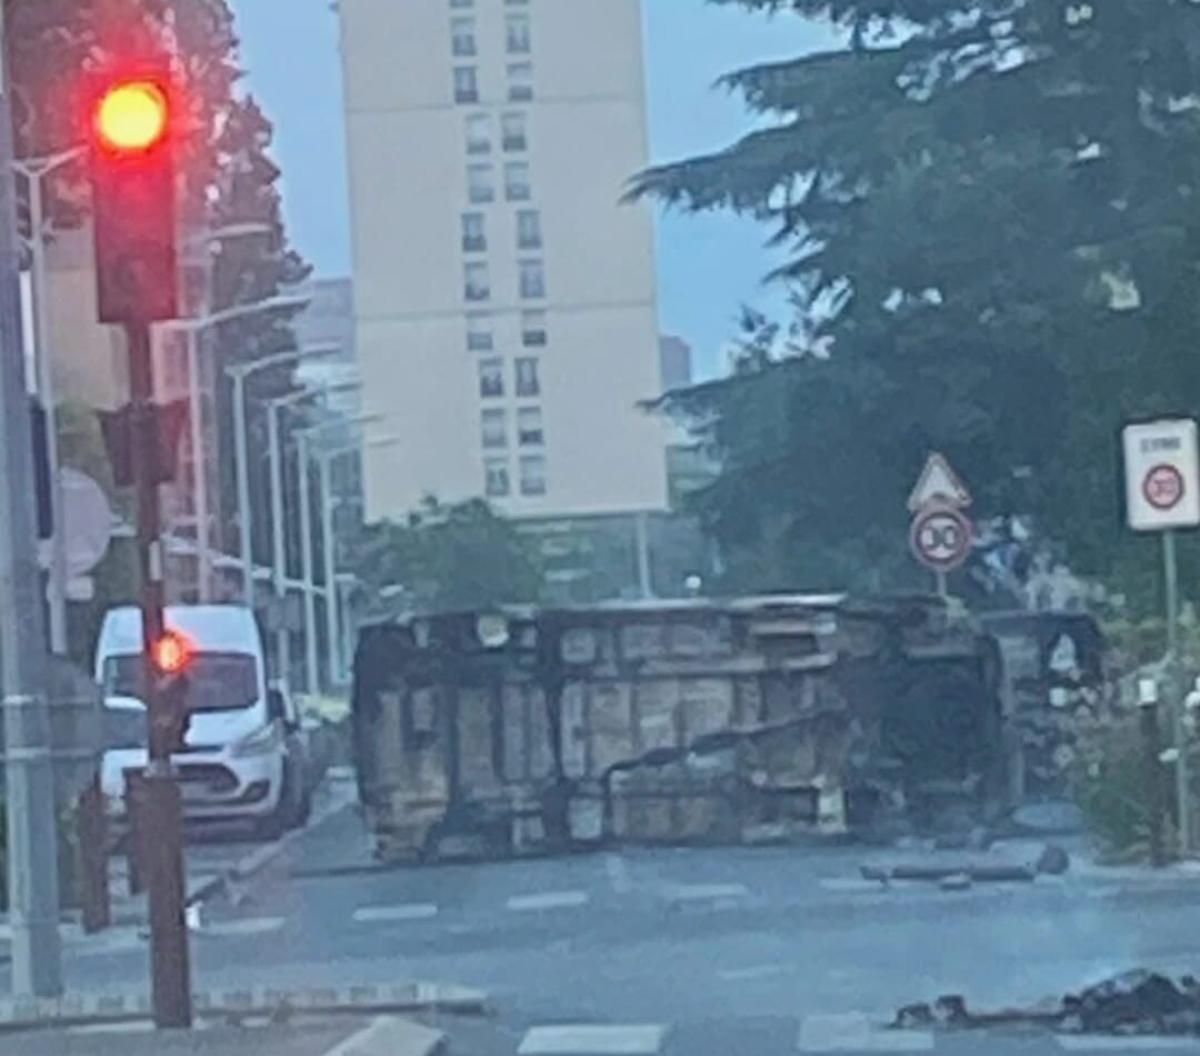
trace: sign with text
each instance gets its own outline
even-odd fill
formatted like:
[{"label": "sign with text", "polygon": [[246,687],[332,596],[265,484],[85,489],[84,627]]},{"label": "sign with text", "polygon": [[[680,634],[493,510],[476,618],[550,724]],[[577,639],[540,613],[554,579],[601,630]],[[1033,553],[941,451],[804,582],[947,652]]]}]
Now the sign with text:
[{"label": "sign with text", "polygon": [[1171,419],[1127,425],[1122,431],[1127,520],[1134,531],[1159,531],[1200,526],[1200,450],[1198,444],[1196,420],[1191,419]]}]

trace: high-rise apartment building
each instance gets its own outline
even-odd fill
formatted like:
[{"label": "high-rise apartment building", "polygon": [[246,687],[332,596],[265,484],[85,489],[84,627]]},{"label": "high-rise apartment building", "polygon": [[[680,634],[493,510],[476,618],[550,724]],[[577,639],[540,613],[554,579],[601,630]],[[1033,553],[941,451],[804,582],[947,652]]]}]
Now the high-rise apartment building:
[{"label": "high-rise apartment building", "polygon": [[648,209],[619,201],[627,180],[647,163],[641,7],[635,0],[340,0],[352,201],[357,348],[364,414],[381,416],[370,432],[398,437],[398,444],[366,450],[365,480],[368,518],[400,517],[429,494],[450,502],[483,495],[509,514],[522,517],[582,516],[665,509],[667,502],[664,425],[637,405],[660,391],[652,223]]}]

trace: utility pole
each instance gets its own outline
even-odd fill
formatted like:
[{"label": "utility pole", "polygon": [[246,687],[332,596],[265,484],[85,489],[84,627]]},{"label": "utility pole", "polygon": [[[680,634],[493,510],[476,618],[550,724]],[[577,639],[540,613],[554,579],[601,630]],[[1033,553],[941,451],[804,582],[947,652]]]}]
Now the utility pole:
[{"label": "utility pole", "polygon": [[115,476],[135,486],[145,702],[148,719],[148,766],[133,786],[135,819],[143,840],[145,876],[149,897],[152,997],[155,1024],[160,1028],[188,1028],[192,1021],[188,940],[184,914],[181,798],[170,758],[186,734],[186,647],[164,624],[164,557],[160,522],[159,487],[174,471],[173,437],[168,443],[162,410],[156,405],[150,323],[178,317],[174,146],[169,65],[163,62],[148,72],[117,76],[97,98],[93,118],[92,183],[99,321],[122,325],[127,338],[131,401],[121,416],[125,443],[116,445]]},{"label": "utility pole", "polygon": [[33,448],[24,373],[16,251],[11,100],[7,78],[5,25],[0,9],[0,438],[0,648],[4,712],[8,878],[12,935],[12,987],[17,996],[54,997],[62,991],[55,800],[46,681],[44,625],[32,508],[27,497],[33,493]]}]

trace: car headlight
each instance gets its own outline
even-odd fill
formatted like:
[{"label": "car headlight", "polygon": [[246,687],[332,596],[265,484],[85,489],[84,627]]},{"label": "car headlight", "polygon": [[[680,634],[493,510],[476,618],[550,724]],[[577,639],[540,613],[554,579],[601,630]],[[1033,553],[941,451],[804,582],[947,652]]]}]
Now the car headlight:
[{"label": "car headlight", "polygon": [[270,724],[236,742],[232,745],[231,754],[236,757],[244,757],[271,754],[278,750],[281,744],[279,724],[273,720]]}]

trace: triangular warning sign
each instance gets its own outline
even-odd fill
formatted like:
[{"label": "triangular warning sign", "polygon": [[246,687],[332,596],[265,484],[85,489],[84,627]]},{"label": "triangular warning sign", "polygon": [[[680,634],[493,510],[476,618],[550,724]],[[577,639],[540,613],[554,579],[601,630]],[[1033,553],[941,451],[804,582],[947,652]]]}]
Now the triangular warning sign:
[{"label": "triangular warning sign", "polygon": [[943,456],[935,451],[929,458],[908,501],[908,509],[914,513],[931,504],[940,503],[963,509],[971,505],[972,499],[968,490]]}]

